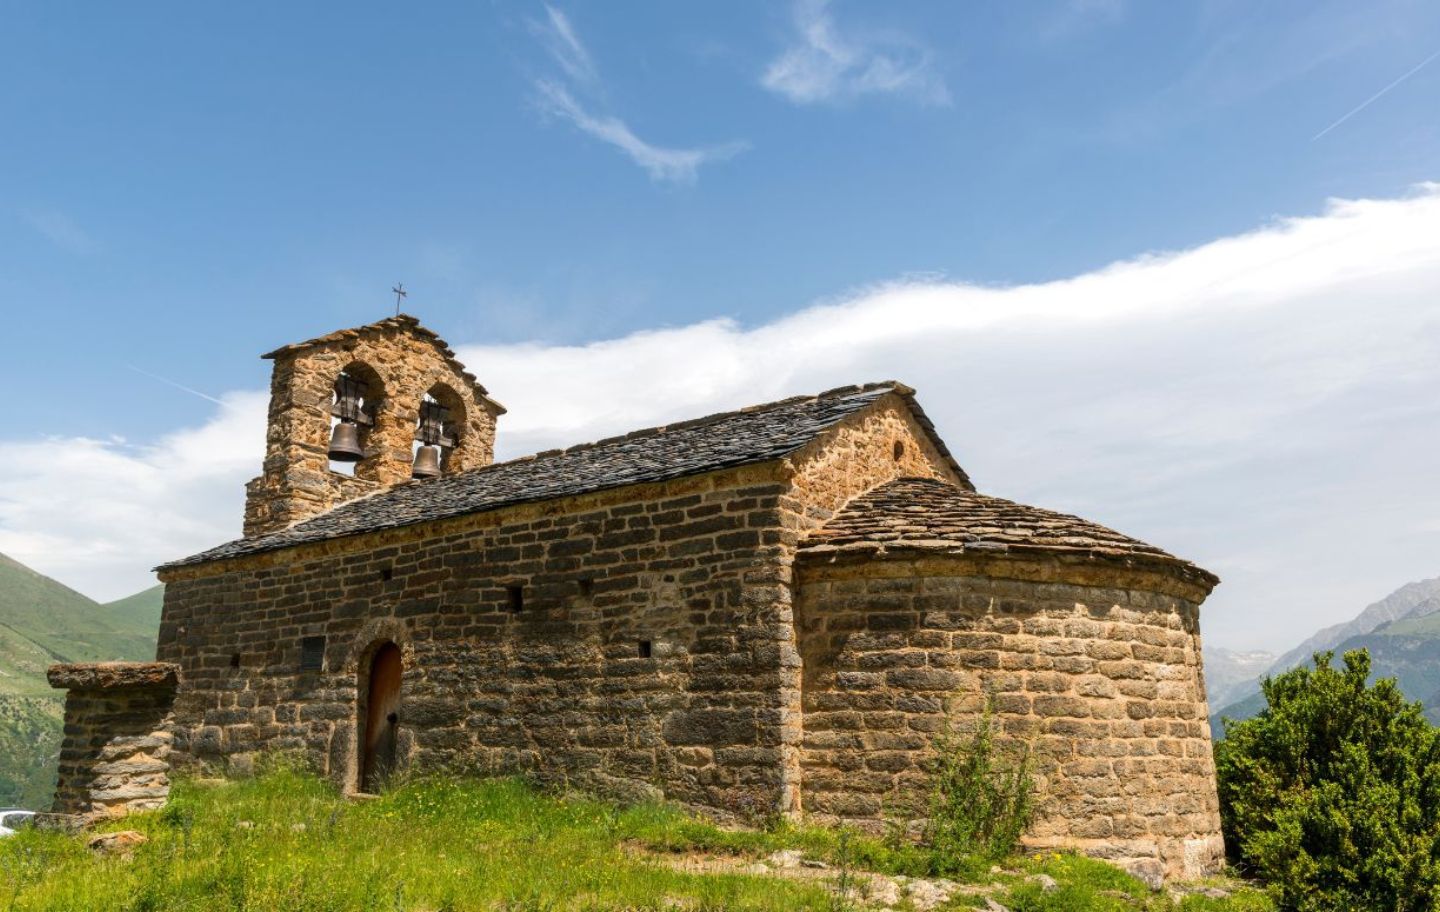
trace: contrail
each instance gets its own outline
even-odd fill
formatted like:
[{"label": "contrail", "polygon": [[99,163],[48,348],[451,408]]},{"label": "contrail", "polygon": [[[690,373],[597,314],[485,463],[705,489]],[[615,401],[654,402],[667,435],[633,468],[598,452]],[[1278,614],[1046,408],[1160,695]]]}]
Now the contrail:
[{"label": "contrail", "polygon": [[1427,65],[1440,56],[1440,50],[1438,50],[1420,63],[1318,133],[1311,139],[1312,143],[1336,128],[1411,77]]},{"label": "contrail", "polygon": [[221,406],[228,407],[226,403],[219,399],[158,375],[149,372],[129,364],[123,366],[135,372]]}]

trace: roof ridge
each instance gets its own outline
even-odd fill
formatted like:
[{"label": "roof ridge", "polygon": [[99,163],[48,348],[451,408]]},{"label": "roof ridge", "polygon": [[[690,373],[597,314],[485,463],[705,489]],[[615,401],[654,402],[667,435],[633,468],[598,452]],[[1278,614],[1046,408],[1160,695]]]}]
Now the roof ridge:
[{"label": "roof ridge", "polygon": [[319,345],[356,337],[364,332],[395,327],[406,327],[415,329],[421,334],[439,340],[434,332],[422,326],[417,318],[408,314],[402,313],[357,326],[342,328],[301,341],[287,344],[261,355],[262,359],[272,359],[280,355]]},{"label": "roof ridge", "polygon": [[915,389],[899,381],[891,379],[866,383],[857,385],[848,385],[834,388],[805,398],[817,399],[836,398],[885,387],[907,396],[911,396],[915,393]]},{"label": "roof ridge", "polygon": [[890,381],[845,387],[812,396],[801,396],[663,425],[593,442],[545,451],[428,480],[400,484],[345,503],[279,531],[237,540],[162,566],[167,569],[490,510],[521,503],[546,500],[641,483],[658,482],[700,473],[787,458],[849,417],[866,411],[888,394],[908,388]]},{"label": "roof ridge", "polygon": [[458,359],[449,344],[432,330],[422,325],[417,317],[404,313],[398,313],[393,316],[359,326],[340,329],[299,342],[287,344],[262,355],[262,359],[272,360],[314,347],[357,338],[364,334],[393,329],[405,329],[434,345],[442,358],[487,401],[499,408],[502,415],[507,409],[491,397],[486,387]]},{"label": "roof ridge", "polygon": [[465,470],[462,474],[481,472],[500,466],[566,455],[628,440],[643,439],[674,431],[696,429],[728,419],[808,402],[815,402],[828,398],[838,398],[837,391],[862,392],[874,392],[882,389],[899,391],[908,387],[895,381],[882,381],[860,385],[852,385],[812,395],[802,395],[715,413],[697,418],[683,420],[636,430],[591,441],[539,451],[507,460]]}]

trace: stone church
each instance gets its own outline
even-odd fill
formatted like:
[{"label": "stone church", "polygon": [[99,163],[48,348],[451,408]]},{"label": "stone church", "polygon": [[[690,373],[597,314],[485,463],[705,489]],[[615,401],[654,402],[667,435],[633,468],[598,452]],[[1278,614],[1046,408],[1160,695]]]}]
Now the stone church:
[{"label": "stone church", "polygon": [[1039,806],[1028,846],[1068,847],[1113,860],[1153,880],[1212,871],[1223,857],[1199,639],[1197,610],[1218,579],[1187,561],[1093,523],[978,493],[905,385],[885,381],[798,397],[495,464],[492,457],[497,420],[506,412],[436,335],[404,315],[274,350],[264,472],[248,485],[243,538],[158,568],[167,588],[156,663],[132,669],[57,668],[51,680],[70,691],[58,810],[95,813],[125,805],[96,764],[124,753],[122,733],[102,731],[128,687],[156,724],[128,734],[175,764],[244,768],[264,751],[297,751],[344,790],[368,791],[392,771],[520,771],[621,797],[660,797],[739,817],[777,813],[876,828],[897,811],[923,806],[935,736],[990,709],[1007,743],[1029,746]]}]

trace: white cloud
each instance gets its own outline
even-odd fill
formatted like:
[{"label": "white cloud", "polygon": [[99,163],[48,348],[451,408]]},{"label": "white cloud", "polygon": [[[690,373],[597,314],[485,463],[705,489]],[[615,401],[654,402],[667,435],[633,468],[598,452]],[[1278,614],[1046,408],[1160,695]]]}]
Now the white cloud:
[{"label": "white cloud", "polygon": [[588,51],[580,39],[569,19],[563,12],[546,4],[546,21],[542,23],[532,23],[533,30],[561,68],[570,79],[580,83],[592,84],[598,81],[598,74]]},{"label": "white cloud", "polygon": [[[930,279],[871,286],[753,328],[717,319],[583,345],[460,345],[460,356],[511,410],[501,422],[501,458],[839,384],[892,377],[908,381],[981,490],[1088,516],[1200,562],[1224,578],[1203,616],[1207,641],[1239,648],[1287,648],[1318,627],[1342,620],[1404,582],[1440,573],[1440,486],[1434,482],[1440,445],[1440,185],[1429,185],[1404,199],[1335,201],[1317,216],[1289,219],[1183,252],[1145,255],[1060,282],[988,288]],[[260,470],[261,396],[235,393],[212,423],[141,448],[87,441],[0,441],[0,550],[89,591],[114,595],[140,586],[144,567],[215,544],[239,528],[241,484]]]},{"label": "white cloud", "polygon": [[94,249],[94,243],[89,234],[65,213],[52,209],[29,210],[22,214],[26,222],[36,231],[52,243],[73,253],[87,253]]},{"label": "white cloud", "polygon": [[864,37],[842,34],[829,10],[830,0],[796,0],[792,9],[797,41],[769,64],[761,78],[762,86],[800,104],[835,102],[872,94],[894,94],[907,96],[923,104],[949,105],[949,90],[935,66],[929,50],[911,38],[897,34],[873,35]]},{"label": "white cloud", "polygon": [[182,429],[144,445],[79,437],[0,441],[0,458],[8,469],[0,475],[0,551],[93,597],[113,599],[154,584],[151,566],[194,551],[201,542],[216,543],[239,536],[244,482],[260,473],[267,395],[259,391],[227,393],[213,418],[199,427]]},{"label": "white cloud", "polygon": [[585,133],[618,149],[647,172],[653,181],[686,184],[695,183],[701,165],[726,160],[748,149],[750,144],[739,141],[708,147],[674,148],[655,145],[640,138],[625,121],[609,113],[594,113],[576,97],[578,92],[594,98],[603,94],[598,72],[589,53],[568,17],[558,9],[547,5],[545,22],[532,22],[532,28],[563,74],[561,78],[541,78],[534,81],[539,107],[546,114],[564,119]]},{"label": "white cloud", "polygon": [[543,109],[552,114],[565,118],[582,131],[621,150],[634,162],[645,170],[654,181],[694,184],[701,164],[725,160],[747,149],[749,144],[738,142],[707,148],[678,149],[655,146],[641,139],[620,119],[610,116],[594,116],[587,112],[563,86],[541,79],[536,85]]}]

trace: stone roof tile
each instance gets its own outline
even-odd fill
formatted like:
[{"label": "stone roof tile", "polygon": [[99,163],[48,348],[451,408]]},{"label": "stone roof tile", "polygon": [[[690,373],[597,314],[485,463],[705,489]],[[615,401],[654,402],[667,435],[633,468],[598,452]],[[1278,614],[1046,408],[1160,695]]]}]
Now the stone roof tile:
[{"label": "stone roof tile", "polygon": [[850,502],[821,528],[811,533],[801,545],[801,553],[812,557],[897,550],[964,552],[1048,553],[1165,566],[1185,576],[1214,586],[1218,577],[1159,548],[1075,516],[1024,505],[929,478],[905,478],[884,484]]},{"label": "stone roof tile", "polygon": [[970,483],[913,399],[913,389],[892,381],[842,388],[650,429],[427,480],[407,483],[342,505],[326,513],[277,532],[234,541],[158,568],[163,570],[281,549],[298,545],[633,484],[657,482],[720,469],[775,460],[790,455],[850,415],[864,410],[889,393],[902,395],[944,458],[966,485]]}]

